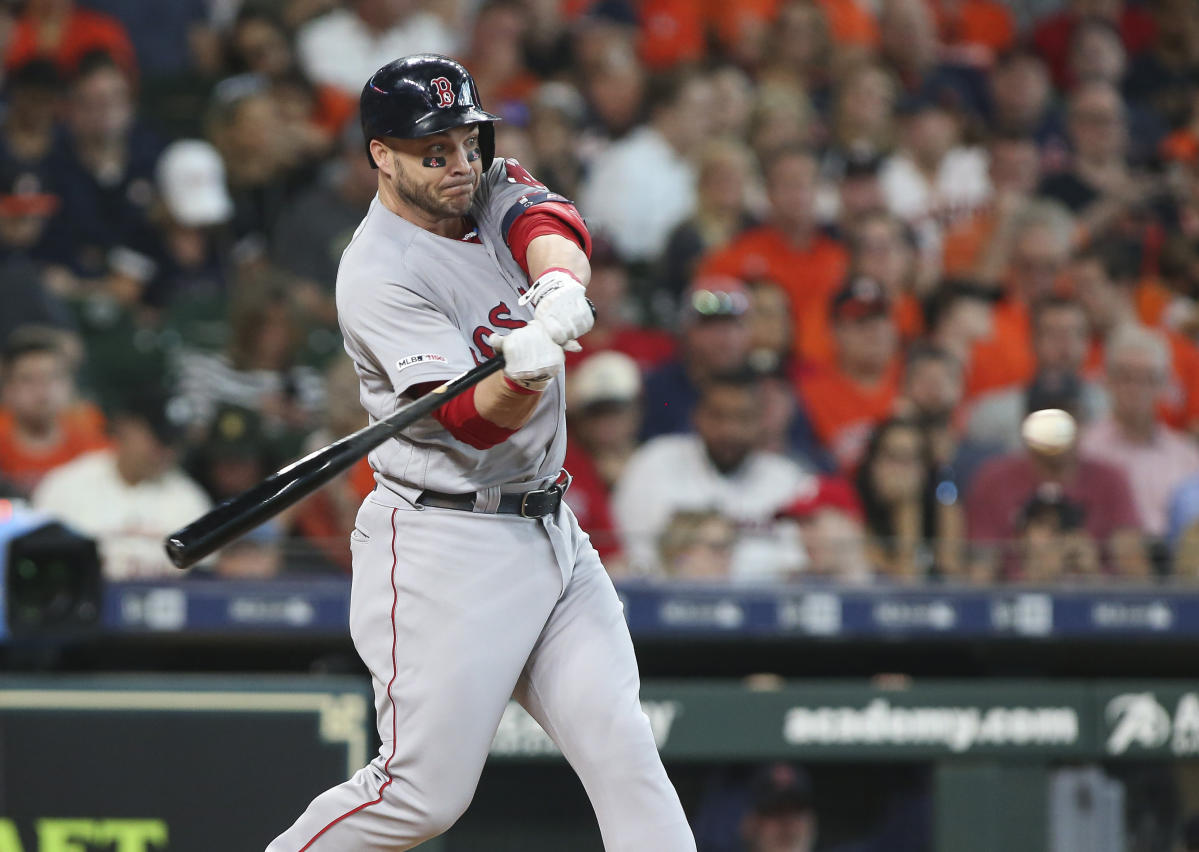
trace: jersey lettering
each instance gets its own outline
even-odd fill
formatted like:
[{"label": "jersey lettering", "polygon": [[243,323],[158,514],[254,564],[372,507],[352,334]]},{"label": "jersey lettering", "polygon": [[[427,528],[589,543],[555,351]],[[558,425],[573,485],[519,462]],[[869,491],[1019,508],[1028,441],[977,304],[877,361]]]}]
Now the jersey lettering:
[{"label": "jersey lettering", "polygon": [[452,106],[455,102],[455,96],[450,81],[445,77],[438,77],[431,80],[431,86],[438,99],[437,107],[444,108]]},{"label": "jersey lettering", "polygon": [[491,327],[481,325],[476,327],[472,333],[472,342],[476,351],[471,351],[476,364],[495,356],[495,350],[487,343],[487,339],[498,329],[514,330],[527,325],[526,320],[512,318],[508,304],[502,301],[489,311],[488,318]]}]

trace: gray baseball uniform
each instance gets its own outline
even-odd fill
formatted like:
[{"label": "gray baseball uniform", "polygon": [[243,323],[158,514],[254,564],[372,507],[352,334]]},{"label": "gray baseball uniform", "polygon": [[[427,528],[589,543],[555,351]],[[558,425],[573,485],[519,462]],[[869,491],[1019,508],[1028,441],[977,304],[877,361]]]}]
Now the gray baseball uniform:
[{"label": "gray baseball uniform", "polygon": [[[693,852],[696,847],[676,794],[661,764],[647,719],[639,707],[636,661],[618,597],[594,549],[564,501],[556,513],[537,519],[494,513],[501,494],[541,489],[558,478],[566,446],[562,377],[547,387],[530,422],[505,441],[488,450],[473,449],[430,418],[371,453],[377,486],[362,505],[351,540],[353,568],[350,627],[355,646],[373,676],[381,749],[376,759],[345,783],[320,795],[294,825],[270,845],[268,852],[352,852],[406,850],[446,830],[468,806],[507,701],[514,696],[551,735],[579,775],[596,812],[606,849],[616,852]],[[519,327],[532,318],[532,308],[516,302],[528,283],[502,238],[515,217],[538,202],[563,199],[534,184],[515,162],[497,159],[483,177],[472,209],[481,242],[454,241],[428,232],[389,211],[376,197],[340,263],[336,297],[345,343],[361,378],[361,400],[374,421],[392,412],[410,386],[449,379],[493,354],[485,342],[490,332]],[[476,495],[474,512],[417,505],[415,500],[424,491]]]}]

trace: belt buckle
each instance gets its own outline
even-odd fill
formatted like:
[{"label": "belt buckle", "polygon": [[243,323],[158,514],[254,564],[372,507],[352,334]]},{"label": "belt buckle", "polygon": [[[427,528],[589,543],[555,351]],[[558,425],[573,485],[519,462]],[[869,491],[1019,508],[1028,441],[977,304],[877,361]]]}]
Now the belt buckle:
[{"label": "belt buckle", "polygon": [[520,509],[520,516],[527,519],[535,519],[540,516],[530,515],[526,513],[527,501],[531,495],[544,493],[541,491],[530,491],[525,493],[522,497]]}]

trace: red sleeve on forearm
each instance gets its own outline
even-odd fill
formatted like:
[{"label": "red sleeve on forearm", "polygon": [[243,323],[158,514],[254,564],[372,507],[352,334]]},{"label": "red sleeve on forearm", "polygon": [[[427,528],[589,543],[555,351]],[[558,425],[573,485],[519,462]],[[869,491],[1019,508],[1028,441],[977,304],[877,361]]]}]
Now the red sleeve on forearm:
[{"label": "red sleeve on forearm", "polygon": [[489,449],[503,442],[517,431],[500,426],[484,418],[477,410],[474,399],[476,387],[472,387],[433,411],[432,416],[455,438],[477,449]]},{"label": "red sleeve on forearm", "polygon": [[536,205],[515,219],[508,231],[507,240],[512,256],[528,276],[527,253],[529,243],[538,236],[553,234],[564,236],[576,242],[589,258],[591,253],[591,238],[582,217],[573,205],[560,202],[546,202]]}]

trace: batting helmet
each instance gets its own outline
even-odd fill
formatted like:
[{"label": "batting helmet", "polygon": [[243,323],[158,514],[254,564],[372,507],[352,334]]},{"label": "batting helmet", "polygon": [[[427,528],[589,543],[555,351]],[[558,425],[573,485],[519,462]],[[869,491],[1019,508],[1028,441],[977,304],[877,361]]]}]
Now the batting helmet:
[{"label": "batting helmet", "polygon": [[455,60],[437,54],[418,54],[393,61],[376,71],[365,84],[360,99],[360,116],[365,139],[367,157],[373,169],[376,165],[370,152],[370,139],[388,136],[402,138],[420,138],[468,124],[479,123],[479,144],[483,170],[488,169],[494,156],[494,131],[491,123],[502,119],[481,109],[476,84],[467,69]]}]

